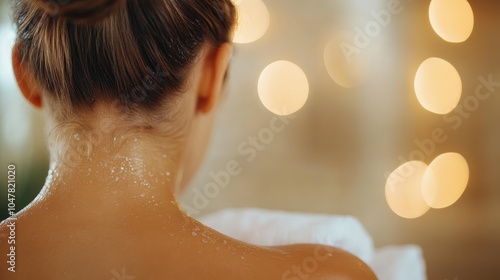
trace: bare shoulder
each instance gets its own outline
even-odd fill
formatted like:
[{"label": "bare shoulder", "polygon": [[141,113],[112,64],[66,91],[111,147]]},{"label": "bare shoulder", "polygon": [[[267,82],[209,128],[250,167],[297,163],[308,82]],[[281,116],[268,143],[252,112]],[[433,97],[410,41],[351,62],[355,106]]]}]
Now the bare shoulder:
[{"label": "bare shoulder", "polygon": [[277,248],[293,255],[293,264],[290,265],[289,269],[284,272],[282,279],[287,280],[315,279],[320,280],[336,280],[340,279],[351,280],[376,280],[377,278],[371,269],[363,261],[351,254],[343,250],[329,246],[321,245],[301,244],[299,245],[282,246]]}]

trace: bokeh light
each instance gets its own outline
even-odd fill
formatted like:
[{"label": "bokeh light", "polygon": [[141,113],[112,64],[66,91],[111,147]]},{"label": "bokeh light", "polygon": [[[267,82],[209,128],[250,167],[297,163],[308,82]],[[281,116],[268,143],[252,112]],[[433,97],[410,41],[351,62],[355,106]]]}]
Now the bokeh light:
[{"label": "bokeh light", "polygon": [[444,208],[450,206],[458,200],[465,190],[469,179],[469,168],[466,159],[458,153],[446,153],[436,158],[428,167],[424,174],[422,182],[422,191],[424,199],[429,206],[433,208]]},{"label": "bokeh light", "polygon": [[307,100],[309,92],[309,85],[307,77],[301,68],[291,62],[282,60],[272,63],[263,70],[260,76],[258,84],[258,91],[260,100],[267,109],[273,113],[279,115],[289,115],[294,113],[303,107]]},{"label": "bokeh light", "polygon": [[331,78],[339,85],[345,88],[352,88],[360,85],[364,81],[365,67],[366,63],[365,59],[369,55],[367,50],[361,50],[355,46],[357,45],[351,42],[356,35],[347,31],[341,31],[325,45],[323,56],[326,68]]},{"label": "bokeh light", "polygon": [[400,166],[388,177],[385,188],[386,201],[393,212],[402,217],[410,219],[419,217],[425,214],[430,208],[425,201],[422,195],[421,185],[423,175],[428,167],[424,162],[416,161],[410,161]]},{"label": "bokeh light", "polygon": [[462,82],[459,74],[452,64],[440,58],[433,57],[424,61],[420,66],[416,74],[414,86],[417,97],[421,105],[426,109],[437,114],[447,114],[456,108],[460,100],[462,92]]},{"label": "bokeh light", "polygon": [[268,10],[265,4],[260,0],[234,0],[238,15],[238,22],[233,42],[238,43],[251,43],[261,38],[266,32],[269,26],[270,18]]},{"label": "bokeh light", "polygon": [[474,13],[468,1],[464,0],[432,0],[429,9],[429,16],[431,24],[435,32],[445,41],[453,43],[458,43],[466,41],[472,33],[474,26]]}]

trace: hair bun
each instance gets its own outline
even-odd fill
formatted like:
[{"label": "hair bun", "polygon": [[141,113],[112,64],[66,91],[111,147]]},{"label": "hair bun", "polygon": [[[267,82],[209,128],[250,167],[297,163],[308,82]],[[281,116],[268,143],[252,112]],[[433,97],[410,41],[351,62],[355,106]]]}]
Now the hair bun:
[{"label": "hair bun", "polygon": [[31,0],[52,16],[57,16],[77,21],[97,21],[107,16],[117,9],[122,4],[127,0]]}]

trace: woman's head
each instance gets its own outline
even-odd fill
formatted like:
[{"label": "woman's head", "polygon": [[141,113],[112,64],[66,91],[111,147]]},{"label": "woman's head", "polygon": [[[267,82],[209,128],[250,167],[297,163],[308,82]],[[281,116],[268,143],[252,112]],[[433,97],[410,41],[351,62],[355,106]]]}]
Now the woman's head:
[{"label": "woman's head", "polygon": [[[192,135],[206,131],[212,120],[196,119],[197,113],[209,113],[216,102],[224,78],[231,49],[228,44],[236,15],[232,0],[14,0],[14,20],[17,27],[17,41],[13,56],[15,72],[22,91],[34,105],[44,105],[52,123],[51,130],[65,122],[91,124],[108,110],[120,125],[132,124],[144,131],[153,131],[164,126],[168,121],[170,127],[175,127],[177,122],[182,122],[185,132]],[[184,115],[189,119],[187,125],[185,116],[183,121],[173,119],[177,115]],[[188,126],[195,131],[187,131]]]},{"label": "woman's head", "polygon": [[47,96],[62,105],[69,106],[75,110],[84,110],[92,107],[93,103],[105,100],[119,100],[121,105],[128,109],[156,109],[168,95],[173,95],[183,87],[192,64],[203,46],[208,45],[216,48],[228,41],[235,17],[234,7],[229,0],[50,0],[16,0],[14,19],[18,30],[19,59],[33,75],[34,79]]}]

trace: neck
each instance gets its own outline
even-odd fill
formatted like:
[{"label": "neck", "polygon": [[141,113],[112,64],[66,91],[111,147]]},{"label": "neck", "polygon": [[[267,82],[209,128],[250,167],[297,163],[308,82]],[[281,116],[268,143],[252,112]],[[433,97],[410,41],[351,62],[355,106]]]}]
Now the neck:
[{"label": "neck", "polygon": [[169,153],[160,143],[157,138],[154,142],[143,137],[131,137],[121,140],[115,138],[101,141],[98,147],[92,147],[90,153],[79,153],[77,149],[69,149],[62,155],[53,160],[45,186],[37,200],[55,201],[63,208],[83,209],[90,216],[124,216],[128,213],[134,212],[152,216],[156,213],[161,216],[166,215],[178,215],[182,213],[178,206],[175,194],[176,189],[182,175],[179,153]]}]

